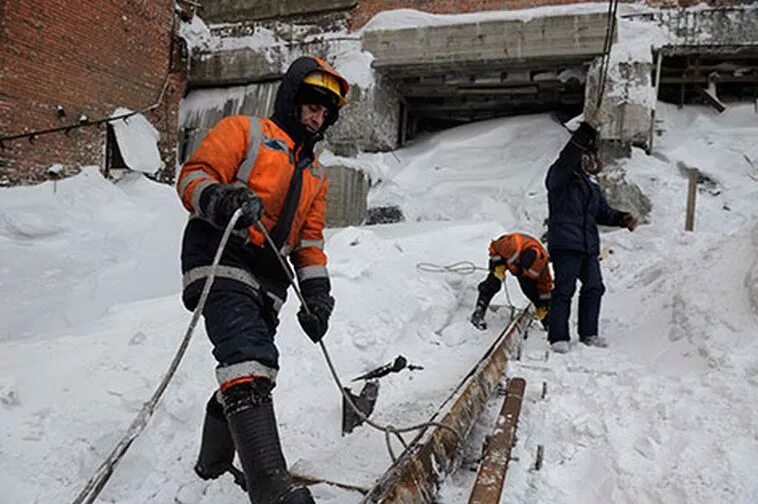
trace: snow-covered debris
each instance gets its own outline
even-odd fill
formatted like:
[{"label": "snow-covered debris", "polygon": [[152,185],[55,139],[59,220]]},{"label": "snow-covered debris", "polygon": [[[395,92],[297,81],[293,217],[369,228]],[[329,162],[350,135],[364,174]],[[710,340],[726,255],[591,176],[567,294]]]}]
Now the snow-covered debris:
[{"label": "snow-covered debris", "polygon": [[[149,174],[154,174],[164,166],[157,144],[160,139],[160,133],[142,114],[138,113],[121,119],[113,121],[112,125],[121,154],[127,166],[133,170]],[[119,107],[113,112],[112,117],[128,114],[133,111],[123,107]]]}]

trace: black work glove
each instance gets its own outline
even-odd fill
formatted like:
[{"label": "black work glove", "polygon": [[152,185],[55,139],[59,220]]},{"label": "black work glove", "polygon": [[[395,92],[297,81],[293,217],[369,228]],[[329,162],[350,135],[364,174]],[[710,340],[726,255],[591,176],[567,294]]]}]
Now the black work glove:
[{"label": "black work glove", "polygon": [[593,149],[596,145],[597,137],[597,132],[590,124],[585,121],[584,120],[572,134],[571,141],[583,150]]},{"label": "black work glove", "polygon": [[301,292],[308,307],[308,312],[303,305],[297,313],[298,320],[303,330],[314,343],[318,343],[323,338],[327,331],[328,327],[328,322],[334,306],[334,298],[329,294],[330,290],[329,280],[325,278],[318,278],[304,281],[300,283]]},{"label": "black work glove", "polygon": [[242,207],[242,212],[235,225],[235,229],[244,229],[258,221],[263,214],[264,210],[262,200],[247,187],[216,184],[205,189],[201,197],[201,208],[206,217],[215,225],[220,228],[225,228],[236,210]]},{"label": "black work glove", "polygon": [[636,217],[632,214],[627,212],[620,212],[620,215],[618,219],[618,225],[621,227],[626,227],[630,231],[634,231],[638,225],[638,221]]}]

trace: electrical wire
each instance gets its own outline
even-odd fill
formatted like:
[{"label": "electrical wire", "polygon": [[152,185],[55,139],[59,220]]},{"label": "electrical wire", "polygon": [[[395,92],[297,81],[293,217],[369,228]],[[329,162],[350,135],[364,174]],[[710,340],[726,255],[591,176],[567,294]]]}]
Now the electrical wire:
[{"label": "electrical wire", "polygon": [[615,32],[618,7],[618,0],[609,0],[607,17],[606,30],[603,48],[603,55],[601,60],[600,69],[597,100],[596,109],[599,109],[602,103],[605,88],[607,81],[607,77],[610,60],[610,54],[613,41],[613,36]]}]

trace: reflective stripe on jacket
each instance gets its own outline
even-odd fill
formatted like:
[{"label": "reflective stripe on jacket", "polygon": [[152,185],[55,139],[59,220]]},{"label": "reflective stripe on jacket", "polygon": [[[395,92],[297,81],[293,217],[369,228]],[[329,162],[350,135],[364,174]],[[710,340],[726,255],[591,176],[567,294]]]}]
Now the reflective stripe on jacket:
[{"label": "reflective stripe on jacket", "polygon": [[[502,236],[492,241],[489,247],[490,261],[502,264],[514,275],[528,278],[537,281],[539,294],[548,293],[552,290],[552,279],[548,265],[549,261],[549,255],[539,241],[528,235],[521,233],[511,233]],[[534,259],[530,264],[522,264],[524,253],[528,251],[533,251]]]}]

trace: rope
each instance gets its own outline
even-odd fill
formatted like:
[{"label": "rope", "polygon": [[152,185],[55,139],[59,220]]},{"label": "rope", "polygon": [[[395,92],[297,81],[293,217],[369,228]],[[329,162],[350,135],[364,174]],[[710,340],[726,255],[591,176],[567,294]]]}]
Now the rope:
[{"label": "rope", "polygon": [[238,209],[231,218],[225,230],[214,257],[209,276],[206,280],[198,303],[180,346],[177,350],[166,374],[158,386],[150,400],[146,402],[124,436],[114,448],[106,459],[95,472],[74,500],[72,504],[90,504],[96,499],[113,473],[115,466],[120,460],[137,437],[142,433],[167,387],[169,382],[173,377],[185,353],[196,325],[202,312],[216,274],[217,267],[231,232],[242,211]]},{"label": "rope", "polygon": [[440,265],[432,263],[422,262],[416,264],[416,268],[422,271],[437,273],[450,272],[465,275],[474,273],[476,271],[489,271],[488,268],[484,268],[476,265],[470,261],[460,261],[447,265]]},{"label": "rope", "polygon": [[[439,265],[434,263],[422,262],[416,264],[417,269],[427,272],[436,273],[441,273],[450,272],[463,275],[471,274],[477,271],[485,271],[489,272],[488,268],[481,267],[476,265],[470,261],[460,261],[446,265]],[[504,288],[508,306],[513,310],[515,307],[511,301],[508,289],[507,282],[503,281],[502,283]],[[511,316],[513,317],[513,312]]]}]

